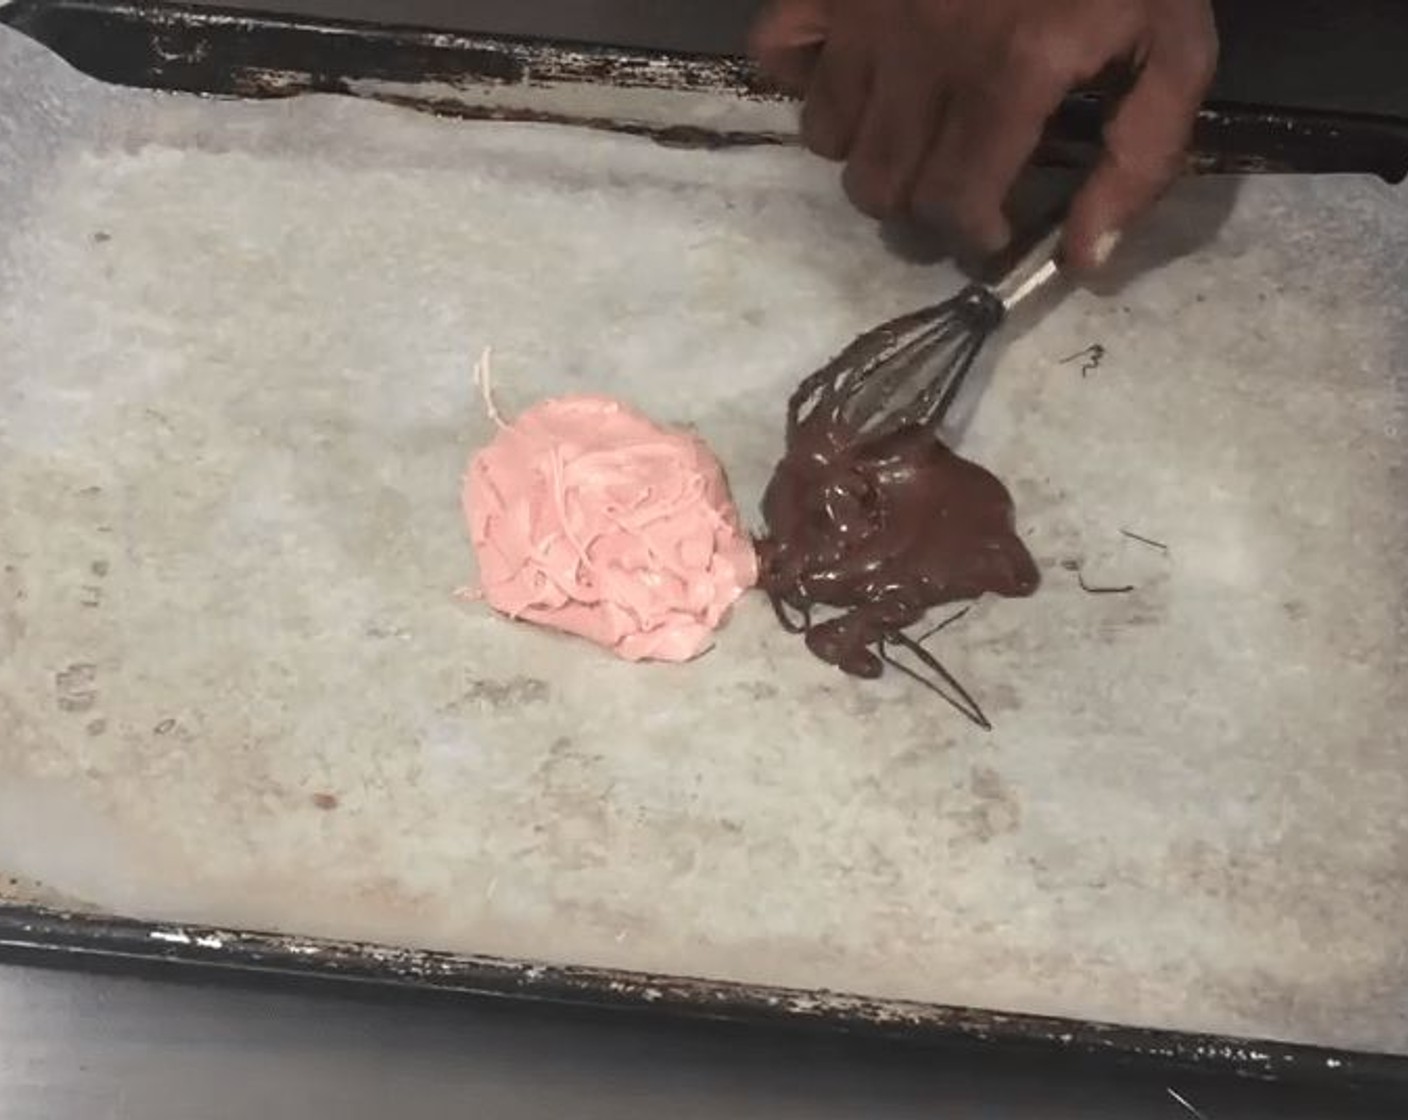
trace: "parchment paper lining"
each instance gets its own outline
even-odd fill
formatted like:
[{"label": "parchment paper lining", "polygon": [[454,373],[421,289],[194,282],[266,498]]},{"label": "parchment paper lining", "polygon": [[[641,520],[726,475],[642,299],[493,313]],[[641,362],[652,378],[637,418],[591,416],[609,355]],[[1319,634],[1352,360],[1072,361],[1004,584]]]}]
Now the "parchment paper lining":
[{"label": "parchment paper lining", "polygon": [[[705,660],[684,668],[634,668],[451,600],[473,572],[455,502],[463,462],[488,431],[469,378],[474,353],[492,343],[507,408],[563,390],[607,391],[704,434],[721,454],[750,517],[777,451],[785,392],[859,329],[952,290],[953,272],[899,261],[841,200],[830,170],[793,151],[692,152],[556,127],[447,122],[345,99],[245,105],[101,88],[7,30],[0,37],[0,775],[0,868],[97,908],[129,914],[1408,1052],[1403,580],[1408,209],[1403,193],[1363,179],[1188,183],[1127,248],[1128,283],[1112,296],[1072,293],[1014,332],[964,447],[1008,479],[1047,586],[1032,602],[980,604],[936,649],[982,699],[998,729],[986,737],[899,680],[851,683],[816,663],[752,601]],[[1061,564],[1072,559],[1092,582],[1134,583],[1129,596],[1087,596]],[[1062,360],[1097,342],[1107,353],[1098,370]]]}]

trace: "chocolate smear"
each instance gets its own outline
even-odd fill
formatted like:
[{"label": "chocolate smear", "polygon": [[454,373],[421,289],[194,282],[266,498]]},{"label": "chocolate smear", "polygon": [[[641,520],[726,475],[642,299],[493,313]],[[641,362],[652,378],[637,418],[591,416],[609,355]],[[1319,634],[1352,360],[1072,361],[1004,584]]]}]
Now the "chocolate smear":
[{"label": "chocolate smear", "polygon": [[[887,665],[923,680],[981,726],[988,724],[980,709],[930,653],[904,633],[934,608],[991,594],[1017,598],[1033,593],[1041,580],[1036,565],[1014,528],[1014,505],[1008,490],[991,472],[951,451],[935,434],[931,422],[859,424],[847,419],[846,408],[826,399],[827,390],[809,378],[790,404],[786,450],[763,497],[766,532],[757,540],[761,588],[768,594],[784,627],[802,634],[814,655],[856,677],[879,678]],[[921,669],[911,668],[892,657],[894,650],[906,651]]]}]

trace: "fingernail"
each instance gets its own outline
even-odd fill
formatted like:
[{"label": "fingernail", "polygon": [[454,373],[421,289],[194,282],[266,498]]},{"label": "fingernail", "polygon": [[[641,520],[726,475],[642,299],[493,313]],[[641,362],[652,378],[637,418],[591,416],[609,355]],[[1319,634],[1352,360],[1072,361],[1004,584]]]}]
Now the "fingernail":
[{"label": "fingernail", "polygon": [[1100,235],[1096,240],[1092,249],[1092,258],[1096,268],[1103,268],[1120,242],[1121,234],[1119,230],[1109,230]]}]

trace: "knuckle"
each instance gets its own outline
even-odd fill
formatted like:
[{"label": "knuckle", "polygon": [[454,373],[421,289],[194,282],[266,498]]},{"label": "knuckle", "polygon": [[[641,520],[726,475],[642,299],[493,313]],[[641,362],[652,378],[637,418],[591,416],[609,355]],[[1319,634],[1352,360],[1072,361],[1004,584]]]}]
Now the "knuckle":
[{"label": "knuckle", "polygon": [[1007,73],[1019,77],[1024,85],[1052,82],[1076,83],[1084,66],[1085,44],[1080,36],[1068,34],[1040,20],[1023,20],[1012,29],[1005,45],[1002,69]]},{"label": "knuckle", "polygon": [[1112,144],[1107,147],[1108,158],[1112,164],[1121,193],[1133,204],[1139,200],[1154,200],[1183,170],[1186,161],[1185,150],[1180,148],[1167,152],[1140,151]]},{"label": "knuckle", "polygon": [[1104,146],[1107,156],[1123,179],[1137,183],[1160,184],[1171,180],[1185,167],[1187,150],[1192,128],[1191,120],[1175,131],[1159,130],[1160,139],[1153,140],[1142,122],[1116,118],[1103,129]]},{"label": "knuckle", "polygon": [[1128,143],[1124,143],[1118,133],[1106,137],[1106,148],[1109,158],[1125,180],[1142,184],[1156,184],[1171,178],[1183,166],[1183,151],[1181,147],[1172,151],[1156,151],[1140,148]]},{"label": "knuckle", "polygon": [[917,215],[934,224],[953,225],[953,201],[960,191],[960,185],[957,179],[946,166],[928,168],[914,193],[913,207]]},{"label": "knuckle", "polygon": [[956,231],[962,239],[970,245],[986,250],[998,245],[1004,240],[1003,231],[1005,224],[1002,214],[988,203],[973,199],[959,199],[950,208],[951,220]]},{"label": "knuckle", "polygon": [[1027,70],[1033,67],[1044,65],[1049,55],[1049,44],[1046,29],[1041,24],[1030,21],[1023,21],[1013,28],[1005,42],[1004,59],[1009,70]]},{"label": "knuckle", "polygon": [[862,212],[873,218],[882,219],[897,217],[904,211],[906,201],[902,187],[895,177],[887,173],[885,169],[854,162],[848,166],[843,181],[844,188],[853,205]]},{"label": "knuckle", "polygon": [[945,206],[959,192],[962,181],[962,169],[952,160],[941,156],[937,153],[931,153],[922,168],[915,190],[916,201]]},{"label": "knuckle", "polygon": [[1219,45],[1215,34],[1185,40],[1182,46],[1180,68],[1189,84],[1197,89],[1200,95],[1208,89],[1214,78],[1217,70],[1219,54]]},{"label": "knuckle", "polygon": [[981,196],[966,188],[963,182],[947,175],[930,179],[914,199],[914,211],[927,222],[943,229],[968,245],[986,249],[1005,239],[1006,222],[1001,212]]},{"label": "knuckle", "polygon": [[1217,70],[1220,51],[1219,35],[1211,8],[1204,0],[1168,0],[1175,8],[1165,8],[1165,17],[1156,27],[1162,38],[1162,47],[1167,57],[1169,70],[1180,83],[1200,95],[1211,85]]}]

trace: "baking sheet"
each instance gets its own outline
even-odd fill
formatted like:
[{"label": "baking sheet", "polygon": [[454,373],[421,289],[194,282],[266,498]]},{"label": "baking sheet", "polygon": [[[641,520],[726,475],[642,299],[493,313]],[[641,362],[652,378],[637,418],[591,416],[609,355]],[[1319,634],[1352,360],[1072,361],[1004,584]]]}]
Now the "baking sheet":
[{"label": "baking sheet", "polygon": [[[451,601],[472,571],[454,500],[465,457],[488,434],[468,374],[479,346],[495,345],[504,406],[571,389],[609,390],[711,439],[750,512],[778,449],[781,403],[792,383],[860,328],[948,290],[953,274],[896,260],[838,198],[831,173],[794,152],[681,152],[622,137],[543,126],[454,123],[332,98],[251,107],[104,89],[6,31],[0,38],[0,171],[8,219],[0,254],[0,545],[5,583],[0,631],[0,867],[93,908],[146,916],[1384,1050],[1408,1048],[1404,1007],[1402,541],[1405,195],[1368,179],[1205,181],[1181,189],[1129,254],[1137,267],[1116,295],[1071,294],[1011,342],[965,446],[1009,479],[1048,583],[1035,601],[982,604],[939,648],[996,719],[985,737],[898,680],[859,685],[828,673],[752,602],[706,660],[682,669],[629,667]],[[1091,582],[1135,582],[1131,596],[1086,596],[1062,566],[1080,559]],[[1096,342],[1107,348],[1099,370],[1061,360]],[[1121,528],[1168,543],[1167,554],[1121,535]]]}]

